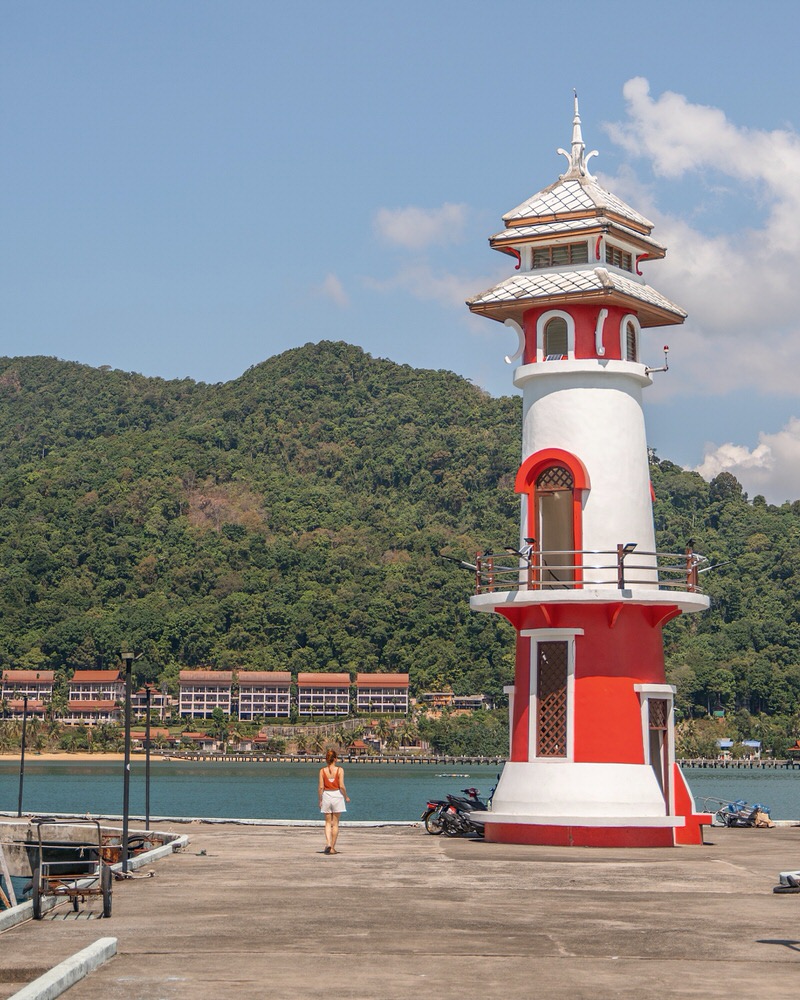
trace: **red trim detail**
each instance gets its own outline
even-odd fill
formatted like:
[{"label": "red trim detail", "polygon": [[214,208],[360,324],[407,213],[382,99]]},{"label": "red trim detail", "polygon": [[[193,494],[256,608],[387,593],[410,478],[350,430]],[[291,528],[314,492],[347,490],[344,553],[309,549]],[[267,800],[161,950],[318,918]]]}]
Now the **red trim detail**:
[{"label": "red trim detail", "polygon": [[652,627],[654,628],[662,626],[682,613],[680,609],[674,606],[658,607],[648,609],[648,618]]},{"label": "red trim detail", "polygon": [[581,460],[574,455],[562,449],[554,448],[548,448],[536,452],[523,461],[518,471],[515,482],[515,492],[522,493],[532,492],[536,479],[541,471],[553,465],[562,465],[572,472],[575,490],[587,490],[591,488],[588,472]]},{"label": "red trim detail", "polygon": [[517,259],[517,263],[514,269],[519,270],[521,266],[521,252],[513,248],[508,248],[509,253]]},{"label": "red trim detail", "polygon": [[650,253],[643,253],[636,256],[635,262],[635,270],[637,275],[642,276],[642,273],[639,267],[640,262],[650,257]]},{"label": "red trim detail", "polygon": [[595,248],[595,259],[600,261],[600,247],[603,236],[602,232],[597,238]]},{"label": "red trim detail", "polygon": [[514,761],[527,761],[529,757],[529,737],[530,713],[531,639],[524,636],[517,636],[515,671],[514,717],[512,721],[511,758]]},{"label": "red trim detail", "polygon": [[675,844],[690,845],[701,845],[703,841],[703,834],[702,827],[706,825],[710,826],[712,822],[712,816],[708,813],[696,813],[694,799],[678,762],[672,762],[672,772],[675,802],[675,815],[685,816],[686,824],[683,828],[675,828]]},{"label": "red trim detail", "polygon": [[673,827],[593,827],[544,825],[488,822],[484,825],[486,842],[574,847],[674,847]]}]

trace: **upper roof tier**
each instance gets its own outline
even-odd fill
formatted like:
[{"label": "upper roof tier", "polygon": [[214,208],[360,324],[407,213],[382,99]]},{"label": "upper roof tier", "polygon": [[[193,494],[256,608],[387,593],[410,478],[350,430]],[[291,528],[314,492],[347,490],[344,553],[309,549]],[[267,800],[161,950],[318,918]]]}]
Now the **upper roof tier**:
[{"label": "upper roof tier", "polygon": [[526,223],[551,222],[560,219],[593,216],[607,216],[614,217],[642,233],[649,234],[653,228],[653,223],[610,192],[604,189],[588,171],[588,161],[597,154],[596,150],[586,154],[582,136],[577,94],[574,99],[573,133],[570,153],[562,149],[557,150],[569,161],[568,170],[553,184],[534,195],[503,216],[503,221],[511,227]]},{"label": "upper roof tier", "polygon": [[599,184],[588,170],[588,163],[596,151],[586,154],[576,93],[575,95],[571,150],[558,149],[568,160],[568,169],[559,179],[503,216],[506,228],[490,237],[491,247],[517,259],[516,274],[467,302],[471,310],[501,321],[512,318],[520,322],[525,311],[533,307],[561,307],[570,301],[603,306],[617,305],[636,312],[642,327],[682,324],[686,312],[646,284],[639,266],[643,260],[664,258],[667,249],[651,237],[652,222]]}]

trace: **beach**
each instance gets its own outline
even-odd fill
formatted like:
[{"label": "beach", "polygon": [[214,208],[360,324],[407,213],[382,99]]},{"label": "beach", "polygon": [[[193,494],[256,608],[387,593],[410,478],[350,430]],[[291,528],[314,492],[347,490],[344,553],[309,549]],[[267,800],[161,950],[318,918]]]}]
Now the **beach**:
[{"label": "beach", "polygon": [[[50,751],[38,753],[26,750],[25,761],[53,762],[60,761],[81,763],[82,762],[105,762],[124,761],[124,753],[101,753]],[[19,760],[20,752],[0,752],[0,761],[8,761]],[[145,759],[145,751],[131,751],[131,759]],[[154,754],[150,757],[152,762],[165,760],[161,755]]]}]

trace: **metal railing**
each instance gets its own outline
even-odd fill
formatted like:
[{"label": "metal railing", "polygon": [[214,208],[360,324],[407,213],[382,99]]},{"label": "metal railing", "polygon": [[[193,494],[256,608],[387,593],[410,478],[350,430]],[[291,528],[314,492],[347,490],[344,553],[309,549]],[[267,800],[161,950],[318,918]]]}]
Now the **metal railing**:
[{"label": "metal railing", "polygon": [[639,587],[700,593],[699,574],[707,559],[688,548],[682,553],[649,552],[637,550],[636,546],[619,544],[615,550],[555,550],[543,551],[532,545],[527,552],[508,549],[501,553],[478,553],[475,564],[476,594],[513,591],[576,590],[588,587],[604,587],[617,590]]}]

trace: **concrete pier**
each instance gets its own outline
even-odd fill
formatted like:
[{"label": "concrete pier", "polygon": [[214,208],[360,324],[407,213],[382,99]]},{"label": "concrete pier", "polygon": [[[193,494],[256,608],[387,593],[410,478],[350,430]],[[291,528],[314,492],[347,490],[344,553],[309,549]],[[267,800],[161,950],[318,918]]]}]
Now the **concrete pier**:
[{"label": "concrete pier", "polygon": [[62,905],[40,923],[27,922],[0,935],[0,998],[5,999],[32,979],[99,938],[113,935],[118,941],[117,956],[69,990],[70,1000],[199,1000],[327,997],[390,1000],[432,996],[462,1000],[468,994],[507,1000],[543,995],[558,1000],[640,999],[645,996],[725,998],[744,991],[795,1000],[800,969],[800,895],[772,895],[779,871],[800,867],[800,829],[708,829],[703,847],[637,850],[569,849],[498,845],[430,837],[419,828],[342,828],[338,856],[324,856],[321,829],[192,824],[172,826],[192,839],[187,850],[154,863],[155,877],[115,884],[111,919],[97,920],[98,901],[77,915]]}]

